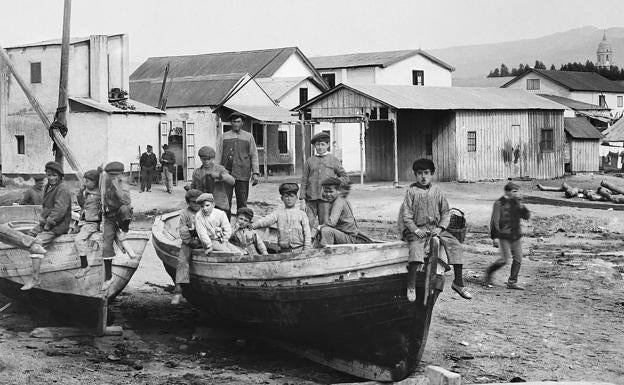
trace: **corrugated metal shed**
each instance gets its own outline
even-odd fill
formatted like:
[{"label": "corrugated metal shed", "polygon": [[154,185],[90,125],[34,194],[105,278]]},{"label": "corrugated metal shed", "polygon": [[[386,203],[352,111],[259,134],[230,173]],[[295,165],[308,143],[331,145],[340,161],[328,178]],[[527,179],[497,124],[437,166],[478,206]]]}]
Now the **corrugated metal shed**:
[{"label": "corrugated metal shed", "polygon": [[619,142],[624,141],[624,118],[620,118],[617,122],[603,132],[604,137],[606,141],[613,142]]},{"label": "corrugated metal shed", "polygon": [[[620,92],[624,93],[624,87],[619,84],[593,72],[584,72],[566,71],[546,70],[532,69],[529,71],[540,75],[572,91],[610,92]],[[528,74],[525,72],[502,86],[505,87],[525,77]]]},{"label": "corrugated metal shed", "polygon": [[602,139],[603,135],[594,127],[590,124],[587,118],[581,117],[569,118],[565,117],[564,120],[564,128],[567,133],[571,135],[572,138],[579,139]]},{"label": "corrugated metal shed", "polygon": [[609,108],[597,105],[586,103],[571,99],[559,96],[553,95],[542,94],[538,94],[539,96],[550,100],[563,105],[570,108],[574,110],[593,110],[610,111]]},{"label": "corrugated metal shed", "polygon": [[114,106],[109,103],[101,103],[94,100],[90,98],[80,97],[69,97],[68,99],[73,102],[79,103],[88,107],[104,112],[112,114],[112,113],[137,114],[165,114],[165,112],[156,108],[150,106],[131,99],[127,100],[127,104],[134,106],[134,110],[131,109],[125,110]]},{"label": "corrugated metal shed", "polygon": [[322,69],[343,68],[372,66],[387,67],[395,63],[416,55],[421,55],[433,62],[451,71],[455,71],[455,68],[436,57],[420,49],[414,50],[387,51],[381,52],[358,53],[330,56],[323,56],[310,58],[310,60],[317,69]]},{"label": "corrugated metal shed", "polygon": [[267,106],[231,105],[226,102],[225,107],[234,110],[254,119],[264,122],[283,123],[298,123],[298,115],[293,116],[289,110],[278,106]]},{"label": "corrugated metal shed", "polygon": [[349,85],[342,84],[329,91],[316,97],[296,109],[311,107],[317,101],[341,89],[349,89],[375,100],[390,107],[398,109],[433,110],[565,110],[563,106],[532,94],[523,90],[495,88],[429,87],[402,85]]},{"label": "corrugated metal shed", "polygon": [[[171,87],[167,97],[167,107],[210,106],[214,106],[219,104],[241,80],[246,74],[233,74],[191,77],[177,77],[172,79]],[[130,94],[132,98],[148,105],[157,106],[162,84],[162,79],[142,80],[131,80],[130,85]]]},{"label": "corrugated metal shed", "polygon": [[278,101],[284,96],[291,90],[297,86],[302,82],[308,78],[305,77],[290,77],[286,78],[263,78],[255,79],[256,81],[273,100]]}]

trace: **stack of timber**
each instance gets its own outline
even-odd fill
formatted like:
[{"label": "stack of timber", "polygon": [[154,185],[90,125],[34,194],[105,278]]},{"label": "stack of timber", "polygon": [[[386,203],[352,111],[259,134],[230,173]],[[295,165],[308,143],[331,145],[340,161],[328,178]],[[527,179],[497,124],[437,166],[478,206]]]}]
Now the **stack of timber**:
[{"label": "stack of timber", "polygon": [[573,187],[566,183],[562,183],[561,187],[557,187],[545,186],[538,183],[537,186],[541,191],[558,192],[563,192],[566,198],[584,198],[593,201],[602,201],[620,204],[624,204],[624,188],[615,185],[601,180],[600,186],[596,190],[590,189],[582,189]]},{"label": "stack of timber", "polygon": [[[200,250],[193,251],[189,284],[184,286],[183,295],[191,304],[227,325],[244,328],[306,358],[359,377],[380,381],[396,381],[406,378],[415,368],[423,354],[435,302],[444,285],[443,271],[434,263],[427,266],[426,273],[419,273],[417,283],[417,302],[409,302],[406,297],[408,248],[405,242],[347,245],[338,245],[296,253],[286,253],[263,255],[235,255],[213,251],[209,257]],[[167,272],[174,279],[181,242],[177,230],[179,212],[158,216],[152,228],[153,245]],[[273,233],[266,230],[263,236],[270,245],[276,241]]]}]

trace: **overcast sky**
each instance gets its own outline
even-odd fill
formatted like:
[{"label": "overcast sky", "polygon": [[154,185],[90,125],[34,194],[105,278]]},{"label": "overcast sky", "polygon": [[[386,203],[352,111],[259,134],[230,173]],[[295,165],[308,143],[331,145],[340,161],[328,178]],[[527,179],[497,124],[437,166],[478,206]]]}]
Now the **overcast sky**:
[{"label": "overcast sky", "polygon": [[[299,46],[307,56],[383,50],[418,48],[428,49],[462,45],[498,42],[537,37],[588,25],[603,28],[624,26],[624,0],[533,0],[513,1],[491,0],[433,0],[429,1],[403,0],[198,0],[72,0],[72,36],[85,36],[97,34],[129,33],[130,39],[131,63],[138,63],[150,56],[162,56],[294,46]],[[0,14],[0,45],[6,46],[61,37],[63,0],[2,0],[2,10]]]}]

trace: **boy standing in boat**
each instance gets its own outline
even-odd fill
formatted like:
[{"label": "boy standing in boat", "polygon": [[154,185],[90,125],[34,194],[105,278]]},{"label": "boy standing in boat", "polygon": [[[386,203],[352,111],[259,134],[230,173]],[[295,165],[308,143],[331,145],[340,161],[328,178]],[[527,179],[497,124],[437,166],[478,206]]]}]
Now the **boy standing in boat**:
[{"label": "boy standing in boat", "polygon": [[100,230],[102,206],[101,192],[98,185],[100,176],[100,171],[96,170],[90,170],[84,173],[84,185],[77,195],[77,199],[78,203],[82,209],[81,216],[80,231],[75,237],[74,241],[76,249],[80,258],[81,266],[84,269],[88,267],[87,256],[90,250],[89,246],[87,241],[92,235]]},{"label": "boy standing in boat", "polygon": [[[111,282],[112,276],[112,259],[115,255],[114,244],[115,238],[119,237],[121,241],[129,230],[129,226],[132,219],[132,209],[131,205],[130,194],[122,188],[122,184],[121,175],[124,170],[124,165],[120,162],[114,161],[106,165],[105,170],[107,178],[106,178],[103,207],[104,221],[102,228],[103,248],[102,257],[104,262],[105,272],[105,287]],[[121,231],[118,235],[119,229]]]},{"label": "boy standing in boat", "polygon": [[448,203],[445,197],[438,187],[432,184],[432,180],[435,170],[435,166],[432,160],[423,158],[415,161],[412,167],[416,180],[407,191],[399,213],[398,224],[399,232],[409,244],[408,277],[408,298],[411,302],[416,300],[415,280],[416,272],[423,270],[425,254],[425,246],[432,236],[437,236],[445,249],[449,264],[454,266],[454,279],[451,286],[460,296],[466,299],[473,298],[464,285],[462,273],[463,251],[461,243],[451,234],[446,230],[450,222],[450,212]]},{"label": "boy standing in boat", "polygon": [[346,189],[340,187],[344,184],[342,180],[334,177],[330,177],[322,180],[323,196],[324,200],[330,205],[329,211],[329,215],[325,223],[319,226],[320,232],[320,246],[340,244],[361,243],[358,240],[359,229],[356,222],[351,205],[345,198]]},{"label": "boy standing in boat", "polygon": [[216,152],[211,146],[204,146],[199,149],[198,154],[202,162],[202,166],[194,171],[192,177],[192,182],[184,189],[196,189],[206,193],[213,194],[215,207],[226,213],[228,220],[229,220],[231,213],[227,192],[230,187],[235,185],[235,180],[222,165],[215,164],[215,160]]},{"label": "boy standing in boat", "polygon": [[270,226],[277,223],[279,233],[278,238],[278,245],[281,252],[290,252],[298,250],[308,250],[311,246],[311,235],[308,217],[305,212],[295,207],[297,202],[297,195],[299,188],[296,183],[282,183],[278,189],[285,207],[279,209],[251,224],[252,229]]},{"label": "boy standing in boat", "polygon": [[306,211],[309,219],[309,223],[311,228],[315,234],[319,225],[325,224],[329,213],[329,203],[323,198],[321,182],[328,177],[337,177],[344,182],[348,182],[348,176],[341,163],[341,161],[329,152],[330,135],[324,131],[315,135],[311,140],[316,153],[307,160],[304,165],[301,183],[301,190],[300,199],[302,200],[301,209]]},{"label": "boy standing in boat", "polygon": [[212,194],[208,193],[203,193],[195,200],[202,208],[197,212],[195,222],[196,230],[203,247],[206,254],[210,254],[213,251],[219,251],[235,253],[242,253],[229,242],[232,232],[231,226],[226,214],[222,210],[215,208],[214,198]]},{"label": "boy standing in boat", "polygon": [[520,223],[521,219],[529,220],[530,214],[528,209],[520,200],[518,196],[519,185],[510,181],[504,186],[504,195],[495,202],[493,208],[490,231],[494,246],[500,248],[500,258],[487,268],[486,273],[486,285],[492,286],[492,274],[507,264],[512,258],[511,273],[507,282],[507,287],[511,289],[524,290],[517,282],[523,256],[522,253],[522,235]]},{"label": "boy standing in boat", "polygon": [[230,242],[235,245],[247,251],[249,255],[257,255],[259,254],[264,255],[268,254],[267,248],[256,232],[250,226],[254,216],[254,212],[249,208],[243,207],[237,210],[237,216]]},{"label": "boy standing in boat", "polygon": [[[72,195],[67,185],[63,182],[64,174],[62,167],[59,163],[52,161],[45,164],[45,170],[48,183],[44,190],[42,209],[39,220],[39,224],[32,230],[36,236],[33,242],[44,247],[51,243],[59,236],[68,232],[71,219],[71,205]],[[40,273],[41,261],[45,255],[32,253],[31,256],[33,271],[32,280],[20,289],[27,290],[40,286]]]},{"label": "boy standing in boat", "polygon": [[200,190],[192,189],[186,192],[185,197],[188,207],[180,212],[178,230],[182,243],[180,249],[176,271],[174,295],[171,304],[176,305],[180,302],[182,291],[182,284],[187,284],[191,281],[189,272],[192,249],[201,248],[202,244],[197,234],[195,223],[195,218],[200,207],[196,200],[202,193]]}]

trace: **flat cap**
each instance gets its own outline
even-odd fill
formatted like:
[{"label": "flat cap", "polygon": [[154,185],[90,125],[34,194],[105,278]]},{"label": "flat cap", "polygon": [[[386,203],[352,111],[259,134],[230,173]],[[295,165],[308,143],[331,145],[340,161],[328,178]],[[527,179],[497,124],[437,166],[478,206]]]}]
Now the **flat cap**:
[{"label": "flat cap", "polygon": [[280,195],[283,195],[287,193],[298,193],[299,189],[299,186],[295,183],[282,183],[279,187],[279,191]]},{"label": "flat cap", "polygon": [[202,193],[202,191],[200,190],[195,189],[191,189],[185,192],[185,198],[188,203],[191,199],[197,199]]},{"label": "flat cap", "polygon": [[169,146],[167,145],[169,144],[163,144],[162,147],[163,149],[167,150]]},{"label": "flat cap", "polygon": [[199,203],[206,201],[214,202],[214,198],[213,194],[209,193],[203,193],[197,197],[196,202]]},{"label": "flat cap", "polygon": [[335,186],[340,187],[343,183],[344,182],[340,179],[335,177],[326,177],[321,183],[322,186]]},{"label": "flat cap", "polygon": [[328,143],[330,142],[330,136],[328,133],[324,132],[320,132],[312,137],[311,142],[311,144],[315,144],[316,142],[320,141]]},{"label": "flat cap", "polygon": [[59,163],[54,161],[47,162],[44,169],[47,170],[52,170],[56,172],[60,175],[64,175],[64,173],[62,167]]},{"label": "flat cap", "polygon": [[215,151],[212,147],[208,146],[204,146],[200,148],[198,152],[198,156],[201,158],[213,158],[216,156],[216,152]]},{"label": "flat cap", "polygon": [[240,118],[244,120],[245,120],[246,116],[239,112],[235,111],[229,115],[228,118],[229,121],[236,120],[234,119]]},{"label": "flat cap", "polygon": [[104,170],[105,170],[107,174],[112,175],[119,175],[123,173],[124,171],[124,167],[123,163],[116,161],[112,161],[114,162],[111,162],[106,165]]},{"label": "flat cap", "polygon": [[512,181],[509,181],[504,187],[504,191],[506,191],[519,190],[520,188],[519,184],[516,183]]},{"label": "flat cap", "polygon": [[89,170],[84,173],[84,178],[97,182],[99,182],[100,171],[93,169],[91,170]]},{"label": "flat cap", "polygon": [[245,207],[238,209],[236,215],[239,216],[244,216],[248,218],[250,220],[252,220],[254,216],[254,213],[252,209]]}]

